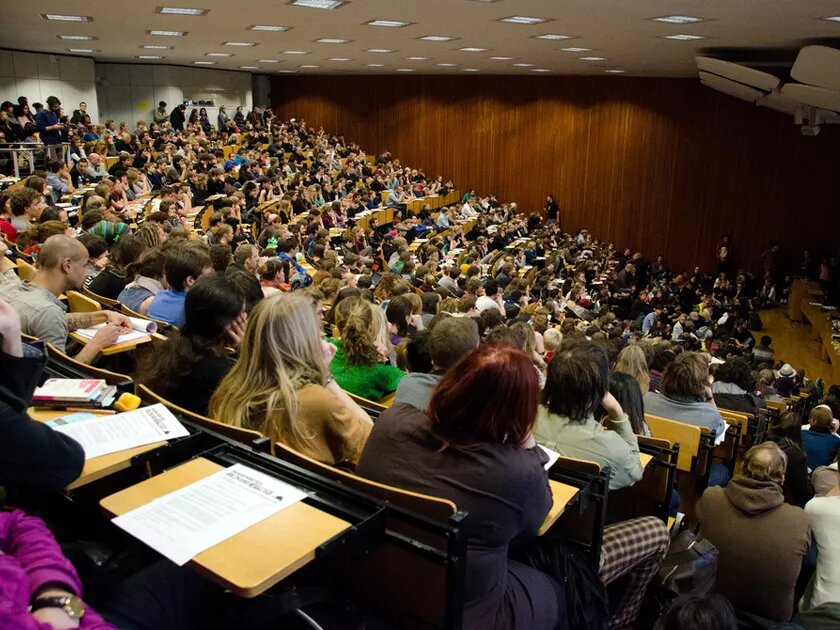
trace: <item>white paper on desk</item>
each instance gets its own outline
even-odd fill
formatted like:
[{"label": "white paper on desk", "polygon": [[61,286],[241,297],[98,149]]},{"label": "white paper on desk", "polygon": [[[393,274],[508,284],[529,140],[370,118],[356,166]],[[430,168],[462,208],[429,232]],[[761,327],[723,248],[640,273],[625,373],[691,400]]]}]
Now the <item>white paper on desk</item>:
[{"label": "white paper on desk", "polygon": [[549,459],[544,468],[549,471],[553,465],[559,458],[560,454],[555,451],[538,444],[538,447],[547,455]]},{"label": "white paper on desk", "polygon": [[[143,332],[136,330],[132,330],[127,333],[120,335],[115,343],[118,344],[145,338],[149,335],[145,332]],[[77,329],[75,332],[88,339],[92,339],[96,334],[101,329],[107,325],[105,322],[92,327],[81,329]]]},{"label": "white paper on desk", "polygon": [[236,464],[180,489],[156,499],[147,504],[114,519],[113,523],[180,566],[201,552],[241,532],[305,498],[307,494],[284,482],[240,464]]},{"label": "white paper on desk", "polygon": [[91,419],[54,427],[55,431],[62,433],[76,440],[83,448],[86,460],[107,454],[188,435],[188,431],[163,404],[159,403],[119,414],[106,416],[95,416]]}]

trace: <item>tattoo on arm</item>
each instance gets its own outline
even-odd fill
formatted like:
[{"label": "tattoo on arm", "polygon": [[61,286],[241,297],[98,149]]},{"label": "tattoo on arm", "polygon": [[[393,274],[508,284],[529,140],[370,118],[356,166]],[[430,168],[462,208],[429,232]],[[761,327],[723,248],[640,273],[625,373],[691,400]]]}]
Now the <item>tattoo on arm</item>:
[{"label": "tattoo on arm", "polygon": [[80,328],[86,328],[94,325],[95,323],[94,313],[87,312],[89,313],[68,313],[65,315],[69,330],[71,332]]}]

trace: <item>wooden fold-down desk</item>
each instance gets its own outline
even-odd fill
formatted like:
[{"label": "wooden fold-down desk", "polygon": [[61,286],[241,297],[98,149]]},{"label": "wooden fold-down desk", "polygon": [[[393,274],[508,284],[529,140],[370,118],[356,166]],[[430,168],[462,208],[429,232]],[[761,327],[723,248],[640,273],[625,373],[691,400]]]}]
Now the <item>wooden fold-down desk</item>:
[{"label": "wooden fold-down desk", "polygon": [[[112,474],[130,467],[133,457],[165,445],[166,441],[161,441],[101,456],[86,460],[80,476],[64,489],[69,490],[74,490]],[[63,410],[38,410],[30,407],[29,412],[30,417],[41,422],[46,422],[75,412]]]},{"label": "wooden fold-down desk", "polygon": [[538,537],[544,535],[559,518],[563,513],[568,505],[578,496],[580,489],[574,486],[563,483],[553,480],[549,480],[549,485],[552,495],[553,503],[543,523],[537,532]]},{"label": "wooden fold-down desk", "polygon": [[[314,559],[319,547],[351,527],[350,523],[309,505],[303,502],[299,502],[198,554],[188,563],[198,571],[239,596],[249,598],[256,597]],[[199,457],[103,499],[99,505],[112,516],[122,515],[155,499],[200,480],[222,469],[221,465]]]}]

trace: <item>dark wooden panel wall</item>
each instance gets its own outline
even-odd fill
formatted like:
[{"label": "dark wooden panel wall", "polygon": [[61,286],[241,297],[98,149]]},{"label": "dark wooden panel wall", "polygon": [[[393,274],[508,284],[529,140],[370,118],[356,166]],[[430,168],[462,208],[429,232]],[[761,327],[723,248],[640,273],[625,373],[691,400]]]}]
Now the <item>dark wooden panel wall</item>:
[{"label": "dark wooden panel wall", "polygon": [[275,78],[272,88],[273,107],[280,117],[304,117],[308,124],[341,133],[371,153],[389,150],[405,164],[424,168],[427,174],[450,176],[461,189],[475,188],[479,194],[494,192],[501,200],[518,201],[524,210],[541,209],[546,193],[553,192],[561,204],[564,228],[584,228],[621,246],[631,246],[651,255],[664,252],[673,266],[713,265],[715,245],[724,233],[730,233],[737,263],[757,269],[760,254],[772,241],[780,241],[787,259],[798,260],[803,247],[819,253],[835,252],[840,218],[840,126],[824,126],[818,138],[803,138],[790,117],[717,93],[695,80],[569,77],[331,76]]}]

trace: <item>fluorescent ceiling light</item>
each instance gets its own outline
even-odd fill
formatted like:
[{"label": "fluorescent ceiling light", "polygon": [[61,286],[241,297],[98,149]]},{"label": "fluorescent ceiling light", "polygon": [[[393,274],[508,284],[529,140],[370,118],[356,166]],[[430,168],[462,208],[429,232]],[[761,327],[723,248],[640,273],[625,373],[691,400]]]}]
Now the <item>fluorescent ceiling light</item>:
[{"label": "fluorescent ceiling light", "polygon": [[292,0],[291,5],[296,6],[319,9],[327,9],[329,10],[337,8],[345,2],[342,0]]},{"label": "fluorescent ceiling light", "polygon": [[534,66],[536,64],[528,63],[516,63],[512,64],[514,67],[518,67],[529,68]]},{"label": "fluorescent ceiling light", "polygon": [[92,49],[70,48],[66,50],[69,52],[76,53],[92,53],[99,52],[98,50]]},{"label": "fluorescent ceiling light", "polygon": [[229,53],[205,53],[205,56],[212,57],[230,57],[233,55]]},{"label": "fluorescent ceiling light", "polygon": [[671,16],[666,16],[651,18],[652,21],[670,24],[693,24],[708,21],[707,18],[683,15],[669,15]]},{"label": "fluorescent ceiling light", "polygon": [[551,72],[551,70],[547,68],[533,68],[532,70],[533,72],[537,72],[544,73]]},{"label": "fluorescent ceiling light", "polygon": [[75,22],[92,22],[93,18],[89,16],[68,15],[52,14],[41,14],[42,19],[52,21]]},{"label": "fluorescent ceiling light", "polygon": [[396,28],[408,26],[410,22],[382,19],[375,19],[377,20],[372,20],[364,24],[371,26],[388,27],[392,27]]},{"label": "fluorescent ceiling light", "polygon": [[425,41],[439,42],[443,42],[454,41],[455,37],[448,36],[430,35],[425,36],[418,38]]},{"label": "fluorescent ceiling light", "polygon": [[428,60],[429,58],[428,57],[418,56],[410,56],[405,58],[408,60],[417,61],[419,61]]},{"label": "fluorescent ceiling light", "polygon": [[296,73],[296,70],[284,69],[283,69],[276,70],[276,73],[286,73],[284,74]]},{"label": "fluorescent ceiling light", "polygon": [[203,16],[208,13],[208,9],[191,8],[169,7],[158,7],[155,13],[164,14],[192,16]]},{"label": "fluorescent ceiling light", "polygon": [[91,41],[97,39],[93,36],[79,35],[57,35],[58,39],[62,40],[75,41]]},{"label": "fluorescent ceiling light", "polygon": [[556,34],[544,34],[540,35],[534,36],[535,39],[548,40],[565,40],[572,39],[572,36]]},{"label": "fluorescent ceiling light", "polygon": [[833,22],[840,22],[840,16],[830,16],[826,17],[820,18],[821,20]]},{"label": "fluorescent ceiling light", "polygon": [[393,49],[375,48],[370,48],[372,49],[367,49],[366,52],[373,53],[391,53],[395,51]]},{"label": "fluorescent ceiling light", "polygon": [[301,65],[298,67],[305,69],[312,69],[319,68],[322,66],[310,64],[303,64],[305,65]]},{"label": "fluorescent ceiling light", "polygon": [[283,51],[282,50],[283,54],[294,55],[305,55],[310,53],[306,51],[294,50],[285,50],[287,51]]},{"label": "fluorescent ceiling light", "polygon": [[462,47],[464,48],[460,48],[457,50],[464,52],[485,52],[489,50],[490,49],[485,48],[473,47]]},{"label": "fluorescent ceiling light", "polygon": [[399,72],[414,72],[414,69],[408,68],[397,68],[396,71]]},{"label": "fluorescent ceiling light", "polygon": [[480,72],[480,69],[476,68],[463,68],[462,71],[465,72]]},{"label": "fluorescent ceiling light", "polygon": [[624,73],[625,71],[626,70],[618,69],[608,69],[604,71],[607,73],[614,73],[612,74]]},{"label": "fluorescent ceiling light", "polygon": [[159,55],[139,55],[138,54],[137,59],[152,60],[160,59],[165,58]]},{"label": "fluorescent ceiling light", "polygon": [[289,30],[289,27],[285,26],[275,25],[254,25],[250,27],[249,26],[249,30],[256,31],[281,32]]},{"label": "fluorescent ceiling light", "polygon": [[235,47],[252,47],[257,44],[253,42],[229,41],[224,41],[223,45]]},{"label": "fluorescent ceiling light", "polygon": [[506,18],[501,19],[500,21],[513,24],[532,25],[544,23],[549,20],[545,18],[524,16],[511,16]]},{"label": "fluorescent ceiling light", "polygon": [[349,42],[350,40],[338,38],[322,38],[315,40],[316,43],[335,44],[343,44]]},{"label": "fluorescent ceiling light", "polygon": [[566,47],[566,48],[559,49],[566,52],[588,52],[592,49],[588,48],[582,47]]},{"label": "fluorescent ceiling light", "polygon": [[385,64],[373,63],[369,63],[371,64],[366,64],[366,67],[371,67],[380,68],[385,67]]},{"label": "fluorescent ceiling light", "polygon": [[328,61],[341,62],[346,62],[351,60],[350,58],[344,57],[331,57],[333,58],[328,58]]},{"label": "fluorescent ceiling light", "polygon": [[257,66],[240,66],[240,69],[252,70],[256,70],[260,68]]},{"label": "fluorescent ceiling light", "polygon": [[690,41],[704,39],[704,37],[699,35],[685,34],[676,34],[674,35],[670,35],[662,36],[662,38],[671,40],[680,41]]},{"label": "fluorescent ceiling light", "polygon": [[492,57],[488,57],[488,59],[494,60],[507,61],[512,60],[515,58],[508,56],[490,56]]},{"label": "fluorescent ceiling light", "polygon": [[182,31],[153,30],[150,30],[146,32],[149,35],[178,37],[186,35],[186,32]]},{"label": "fluorescent ceiling light", "polygon": [[211,61],[196,61],[195,60],[194,65],[215,65],[216,63],[217,62]]},{"label": "fluorescent ceiling light", "polygon": [[603,61],[607,59],[605,57],[595,56],[584,56],[586,57],[582,57],[578,58],[581,60],[588,61]]},{"label": "fluorescent ceiling light", "polygon": [[172,47],[164,45],[142,45],[141,47],[142,49],[153,50],[167,50],[172,48]]},{"label": "fluorescent ceiling light", "polygon": [[458,65],[454,63],[438,63],[437,66],[442,67],[455,67]]},{"label": "fluorescent ceiling light", "polygon": [[279,60],[273,59],[260,59],[256,62],[261,63],[279,63]]}]

